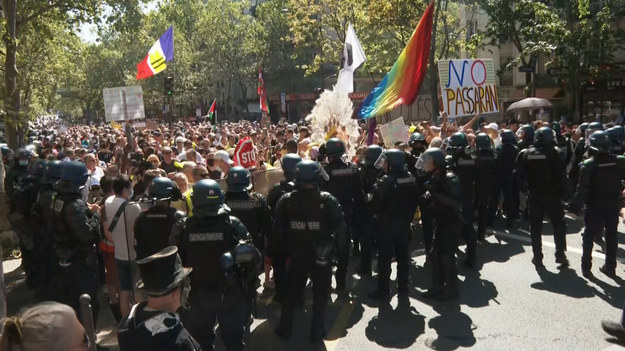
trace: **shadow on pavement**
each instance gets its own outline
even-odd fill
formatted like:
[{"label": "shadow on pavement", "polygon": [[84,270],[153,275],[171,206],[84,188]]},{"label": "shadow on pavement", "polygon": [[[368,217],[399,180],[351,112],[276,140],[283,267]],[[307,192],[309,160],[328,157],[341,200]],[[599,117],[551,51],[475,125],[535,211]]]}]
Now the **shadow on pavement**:
[{"label": "shadow on pavement", "polygon": [[491,300],[495,300],[498,295],[497,287],[490,281],[482,279],[480,273],[476,271],[469,271],[465,276],[464,282],[460,284],[460,296],[459,303],[462,305],[466,305],[473,308],[485,307],[489,305]]},{"label": "shadow on pavement", "polygon": [[[303,335],[304,331],[309,331],[309,328],[293,328],[293,336],[290,340],[285,341],[277,337],[273,332],[275,324],[268,320],[267,320],[256,327],[249,337],[247,347],[249,350],[262,351],[266,350],[277,351],[285,351],[297,349],[299,351],[325,351],[326,348],[323,342],[311,343],[309,335]],[[296,317],[296,324],[298,320]]]},{"label": "shadow on pavement", "polygon": [[594,294],[612,306],[616,308],[622,308],[625,297],[625,293],[623,290],[623,285],[625,282],[621,278],[617,277],[613,280],[619,285],[616,286],[609,284],[604,281],[593,275],[588,279],[592,282],[598,286],[601,290],[597,289],[596,287],[592,287]]},{"label": "shadow on pavement", "polygon": [[397,308],[393,309],[389,303],[381,304],[378,311],[378,315],[372,318],[369,322],[365,330],[365,334],[368,339],[383,347],[403,349],[411,347],[420,335],[424,333],[425,329],[425,317],[419,314],[415,308],[411,306],[408,298],[399,298]]},{"label": "shadow on pavement", "polygon": [[592,288],[587,284],[586,280],[578,276],[574,270],[567,268],[562,269],[557,274],[544,269],[536,269],[542,281],[531,284],[531,287],[538,290],[543,290],[575,298],[590,298],[595,295]]},{"label": "shadow on pavement", "polygon": [[428,338],[425,341],[425,345],[431,349],[444,351],[457,349],[460,347],[470,347],[476,344],[476,339],[472,332],[476,327],[469,316],[461,312],[458,302],[448,301],[450,302],[435,302],[432,306],[440,315],[429,320],[428,326],[436,331],[438,336],[436,339]]}]

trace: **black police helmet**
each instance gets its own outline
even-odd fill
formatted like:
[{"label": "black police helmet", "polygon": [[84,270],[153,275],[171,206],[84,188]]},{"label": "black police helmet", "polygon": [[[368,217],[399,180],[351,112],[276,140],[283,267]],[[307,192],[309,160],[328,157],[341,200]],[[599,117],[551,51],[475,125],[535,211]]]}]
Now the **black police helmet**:
[{"label": "black police helmet", "polygon": [[6,159],[10,159],[13,157],[14,153],[10,148],[6,146],[3,146],[1,147],[2,157],[8,158]]},{"label": "black police helmet", "polygon": [[386,159],[388,165],[391,172],[398,172],[404,170],[406,163],[405,164],[406,158],[405,154],[403,151],[395,149],[391,149],[386,151],[385,152]]},{"label": "black police helmet", "polygon": [[536,146],[547,146],[554,145],[554,133],[552,129],[548,127],[540,127],[536,132],[534,136],[534,140],[533,144]]},{"label": "black police helmet", "polygon": [[297,163],[301,162],[302,160],[300,156],[296,154],[289,153],[289,154],[284,155],[281,159],[282,167],[285,177],[287,180],[291,180],[294,178],[295,174],[295,170]]},{"label": "black police helmet", "polygon": [[425,145],[426,141],[425,137],[420,133],[416,132],[410,135],[409,144],[411,147],[415,147],[416,145],[420,143],[424,145]]},{"label": "black police helmet", "polygon": [[603,131],[604,129],[603,125],[599,122],[593,122],[589,124],[587,129],[586,132],[586,137],[588,137],[592,134],[597,131]]},{"label": "black police helmet", "polygon": [[608,133],[604,131],[596,131],[589,136],[590,148],[593,152],[600,153],[608,153],[610,150],[612,145],[611,144]]},{"label": "black police helmet", "polygon": [[326,153],[328,156],[335,157],[341,157],[345,152],[345,146],[342,140],[338,138],[330,138],[326,143]]},{"label": "black police helmet", "polygon": [[457,132],[453,134],[452,134],[450,138],[449,139],[449,143],[448,147],[455,148],[464,148],[468,146],[468,142],[467,138],[465,134],[461,132]]},{"label": "black police helmet", "polygon": [[212,206],[221,206],[224,202],[224,198],[222,190],[219,184],[215,181],[211,179],[202,179],[193,186],[193,192],[191,196],[192,204],[195,212],[196,209],[200,209]]},{"label": "black police helmet", "polygon": [[616,148],[622,148],[623,144],[625,140],[625,129],[623,126],[617,125],[607,130],[608,135],[613,147]]},{"label": "black police helmet", "polygon": [[320,171],[320,166],[318,162],[307,160],[299,162],[296,166],[295,175],[295,182],[302,184],[315,184],[317,183]]},{"label": "black police helmet", "polygon": [[175,193],[177,188],[174,182],[168,178],[164,177],[156,177],[151,181],[148,189],[148,193],[149,197],[153,199],[155,198],[160,200],[163,199],[169,199],[173,197]]},{"label": "black police helmet", "polygon": [[556,134],[556,135],[560,135],[561,133],[561,126],[559,122],[552,122],[551,125],[551,127]]},{"label": "black police helmet", "polygon": [[582,137],[585,137],[586,133],[587,128],[588,130],[589,123],[583,122],[585,123],[580,124],[578,128],[579,131]]},{"label": "black police helmet", "polygon": [[446,165],[446,156],[443,150],[439,148],[433,148],[429,148],[421,154],[419,163],[424,164],[420,167],[424,167],[427,162],[432,161],[436,169],[445,171]]},{"label": "black police helmet", "polygon": [[28,150],[24,148],[22,148],[18,150],[18,158],[21,159],[25,159],[29,160],[32,156],[32,153]]},{"label": "black police helmet", "polygon": [[475,141],[476,145],[476,149],[482,151],[491,149],[491,140],[488,134],[482,132],[477,134]]},{"label": "black police helmet", "polygon": [[515,138],[514,133],[513,131],[508,129],[503,129],[500,134],[501,138],[502,144],[511,144],[515,142]]},{"label": "black police helmet", "polygon": [[67,181],[77,186],[81,187],[85,185],[89,175],[88,171],[84,163],[75,161],[73,162],[66,163],[62,170],[60,179],[63,181]]},{"label": "black police helmet", "polygon": [[383,150],[379,145],[371,145],[366,148],[365,153],[365,165],[369,166],[373,166],[378,158],[382,154]]},{"label": "black police helmet", "polygon": [[531,142],[531,141],[535,140],[535,132],[534,127],[528,124],[521,126],[517,132],[517,134],[523,141],[527,141]]},{"label": "black police helmet", "polygon": [[44,174],[45,178],[53,182],[56,181],[60,180],[63,168],[64,168],[64,163],[60,161],[56,160],[58,161],[52,161],[47,163],[46,168]]},{"label": "black police helmet", "polygon": [[226,180],[227,188],[228,192],[244,192],[250,189],[251,187],[250,172],[242,166],[236,166],[229,169],[227,173]]}]

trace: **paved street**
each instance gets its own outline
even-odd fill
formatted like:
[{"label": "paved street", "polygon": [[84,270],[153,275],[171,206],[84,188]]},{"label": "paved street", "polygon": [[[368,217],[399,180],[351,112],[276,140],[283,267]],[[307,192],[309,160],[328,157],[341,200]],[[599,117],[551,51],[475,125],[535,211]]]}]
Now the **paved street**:
[{"label": "paved street", "polygon": [[[581,275],[580,267],[581,249],[581,221],[567,217],[567,237],[570,268],[559,271],[553,259],[554,250],[550,224],[545,225],[544,246],[546,272],[537,273],[530,261],[532,256],[527,224],[523,222],[518,230],[508,232],[498,228],[485,244],[480,245],[478,253],[482,264],[479,272],[460,268],[460,299],[453,302],[435,302],[421,298],[419,293],[429,286],[430,270],[423,267],[424,259],[415,243],[411,276],[414,288],[408,301],[398,302],[395,295],[390,304],[379,306],[365,296],[375,287],[375,279],[362,280],[355,274],[351,281],[351,297],[339,298],[333,293],[326,318],[328,333],[325,343],[313,344],[308,341],[310,323],[311,291],[307,290],[305,309],[297,311],[293,339],[286,343],[273,335],[273,329],[279,317],[279,305],[273,303],[262,293],[259,299],[258,311],[248,343],[250,350],[362,350],[397,349],[419,350],[423,349],[450,350],[466,348],[481,350],[601,350],[611,347],[619,349],[601,330],[600,323],[602,318],[619,319],[625,297],[624,288],[625,266],[621,265],[617,268],[618,279],[613,280],[597,271],[604,259],[600,248],[595,249],[593,272],[596,277],[587,282]],[[101,344],[115,347],[115,333],[110,315],[106,309],[99,322]],[[21,304],[32,301],[32,295],[19,284],[9,295],[9,309],[12,313]],[[620,246],[619,251],[620,260],[624,260],[625,228],[621,225],[619,235]]]}]

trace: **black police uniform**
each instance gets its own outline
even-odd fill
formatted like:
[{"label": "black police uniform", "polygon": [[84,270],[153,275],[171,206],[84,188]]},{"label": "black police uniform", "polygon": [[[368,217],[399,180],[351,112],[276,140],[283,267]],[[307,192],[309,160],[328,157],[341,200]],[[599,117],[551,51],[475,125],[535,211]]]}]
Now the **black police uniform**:
[{"label": "black police uniform", "polygon": [[586,139],[583,137],[578,140],[578,141],[573,150],[573,156],[571,162],[571,166],[568,175],[573,187],[576,188],[579,176],[580,166],[583,161],[585,157],[584,156],[587,150]]},{"label": "black police uniform", "polygon": [[[193,268],[190,278],[192,288],[189,297],[190,307],[186,324],[191,335],[199,342],[203,350],[213,350],[215,338],[215,323],[219,322],[223,342],[228,350],[243,350],[245,346],[243,341],[244,327],[248,319],[245,315],[244,296],[244,286],[224,286],[223,274],[219,261],[222,254],[232,250],[242,241],[251,241],[248,231],[238,218],[230,216],[230,210],[225,207],[218,206],[214,211],[198,208],[194,205],[193,217],[179,220],[173,227],[170,242],[178,246],[181,258],[184,266]],[[194,196],[197,191],[194,186]]]},{"label": "black police uniform", "polygon": [[502,208],[505,214],[507,226],[510,226],[514,220],[519,219],[519,206],[520,202],[519,191],[514,174],[518,153],[520,152],[518,147],[512,143],[505,143],[498,146],[495,151],[496,161],[496,173],[497,177],[496,181],[497,187],[492,198],[491,211],[490,217],[493,221],[499,204],[500,195],[503,195],[503,204]]},{"label": "black police uniform", "polygon": [[169,245],[169,238],[173,227],[176,222],[185,216],[184,212],[178,211],[174,208],[158,204],[143,211],[137,218],[134,225],[134,232],[136,243],[135,251],[136,249],[137,260],[150,256],[160,251]]},{"label": "black police uniform", "polygon": [[[358,270],[360,274],[367,276],[371,275],[371,268],[374,242],[377,232],[377,225],[378,221],[377,216],[370,203],[365,203],[360,211],[354,214],[356,221],[360,223],[361,230],[360,232],[361,258],[360,266]],[[365,197],[372,193],[375,185],[382,175],[382,171],[371,165],[363,163],[359,169],[359,174]]]},{"label": "black police uniform", "polygon": [[395,255],[397,263],[397,276],[398,292],[408,294],[409,269],[410,263],[409,244],[411,233],[411,225],[417,205],[418,193],[418,185],[415,178],[405,169],[393,170],[381,178],[373,191],[372,200],[372,206],[379,217],[377,242],[379,251],[378,262],[378,283],[377,294],[383,298],[387,298],[390,292],[389,287],[391,268],[391,260]]},{"label": "black police uniform", "polygon": [[465,264],[471,267],[475,265],[477,245],[477,238],[475,230],[473,226],[474,216],[474,207],[473,203],[475,195],[475,187],[477,171],[475,156],[462,152],[448,159],[451,171],[457,176],[460,182],[460,186],[462,197],[462,207],[463,227],[462,234],[466,244],[466,259]]},{"label": "black police uniform", "polygon": [[541,237],[542,233],[542,221],[546,213],[552,223],[556,248],[556,260],[565,263],[566,239],[565,235],[566,229],[563,207],[561,202],[565,194],[564,186],[566,182],[564,159],[558,148],[551,146],[533,147],[519,152],[517,162],[517,170],[522,184],[527,187],[529,193],[528,198],[531,237],[535,264],[541,267],[543,258]]},{"label": "black police uniform", "polygon": [[276,206],[275,213],[276,217],[275,224],[276,235],[284,242],[287,254],[290,258],[290,265],[287,273],[289,285],[285,301],[282,306],[281,317],[276,332],[282,337],[289,338],[291,334],[295,309],[298,302],[302,295],[309,276],[313,285],[313,311],[311,330],[313,340],[320,340],[325,334],[324,315],[330,294],[332,267],[331,250],[336,247],[339,251],[346,249],[340,245],[346,245],[346,234],[343,213],[339,201],[327,192],[321,192],[315,188],[305,189],[298,187],[298,189],[281,197]]},{"label": "black police uniform", "polygon": [[[286,292],[285,290],[287,285],[286,276],[286,266],[287,256],[285,252],[285,249],[280,241],[275,236],[272,230],[267,238],[267,255],[271,257],[271,261],[273,272],[273,276],[275,287],[275,294],[273,298],[275,301],[279,302],[283,301]],[[267,203],[272,212],[272,218],[275,219],[275,211],[276,205],[280,197],[285,194],[295,190],[295,186],[293,181],[284,180],[279,183],[274,185],[267,196]]]},{"label": "black police uniform", "polygon": [[358,175],[358,169],[352,164],[348,164],[339,158],[335,158],[330,161],[331,162],[323,167],[329,177],[329,181],[321,180],[320,189],[329,193],[333,196],[340,202],[345,218],[346,230],[348,234],[345,239],[346,241],[345,245],[341,245],[343,249],[338,253],[338,263],[335,275],[336,283],[336,287],[338,291],[344,289],[346,281],[347,270],[349,261],[349,240],[352,236],[354,241],[358,241],[357,235],[352,234],[351,226],[354,210],[358,208],[362,208],[364,201],[363,193]]},{"label": "black police uniform", "polygon": [[239,219],[244,224],[252,238],[255,247],[263,252],[266,245],[267,237],[271,231],[272,225],[271,209],[263,195],[255,192],[231,192],[227,191],[225,196],[226,204],[231,209],[231,215]]},{"label": "black police uniform", "polygon": [[595,237],[605,229],[605,249],[606,255],[605,266],[601,269],[609,275],[613,275],[616,265],[616,253],[618,244],[617,237],[617,230],[621,205],[621,195],[623,188],[622,182],[625,178],[625,157],[612,155],[607,153],[597,153],[582,163],[580,170],[579,181],[575,197],[572,202],[578,209],[585,205],[584,223],[585,227],[582,235],[583,241],[582,270],[587,276],[591,269],[593,242]]},{"label": "black police uniform", "polygon": [[477,236],[479,240],[484,240],[486,228],[489,217],[489,206],[492,202],[491,200],[494,195],[497,176],[497,165],[494,153],[492,150],[478,150],[476,153],[476,199],[478,214],[478,225]]},{"label": "black police uniform", "polygon": [[462,206],[461,183],[457,176],[452,172],[433,174],[426,185],[427,192],[424,196],[428,202],[430,212],[433,218],[433,239],[430,254],[432,265],[432,286],[424,296],[438,298],[455,298],[458,293],[458,286],[456,260],[456,253],[459,238],[463,229],[462,218]]},{"label": "black police uniform", "polygon": [[40,277],[37,292],[38,296],[45,299],[55,299],[56,286],[54,278],[54,268],[58,263],[53,245],[53,238],[55,225],[54,214],[52,204],[56,192],[53,183],[59,179],[44,179],[42,181],[42,185],[39,191],[36,204],[34,206],[35,217],[41,218],[42,227],[35,241],[35,255],[39,257],[39,275]]},{"label": "black police uniform", "polygon": [[60,302],[70,305],[79,312],[79,296],[85,293],[90,294],[94,313],[94,321],[97,320],[99,308],[98,300],[99,278],[96,245],[100,238],[100,223],[99,214],[94,214],[90,212],[81,196],[78,186],[63,180],[56,185],[57,192],[52,203],[54,218],[54,243],[58,259],[57,268],[57,284]]}]

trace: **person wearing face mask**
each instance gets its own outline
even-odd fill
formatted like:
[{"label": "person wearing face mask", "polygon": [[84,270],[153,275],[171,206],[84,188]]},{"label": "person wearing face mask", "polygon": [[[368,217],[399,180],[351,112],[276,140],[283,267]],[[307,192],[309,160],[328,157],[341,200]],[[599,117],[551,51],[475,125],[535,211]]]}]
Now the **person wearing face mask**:
[{"label": "person wearing face mask", "polygon": [[185,306],[187,296],[189,292],[189,275],[193,269],[183,267],[177,248],[173,246],[169,246],[160,251],[137,262],[141,275],[139,287],[144,289],[148,295],[147,302],[140,303],[133,306],[128,316],[121,322],[118,334],[119,347],[121,351],[140,351],[144,350],[155,351],[168,351],[172,350],[181,351],[197,351],[201,349],[197,341],[190,335],[181,322],[177,313],[181,306]]},{"label": "person wearing face mask", "polygon": [[139,204],[129,202],[133,196],[132,183],[127,175],[118,175],[113,182],[113,188],[116,196],[109,197],[105,202],[103,210],[107,219],[104,225],[111,234],[115,248],[115,258],[120,286],[119,300],[122,315],[127,315],[131,307],[134,284],[138,273],[135,267],[133,267],[136,255],[134,247],[135,240],[134,235],[134,224],[141,211]]},{"label": "person wearing face mask", "polygon": [[215,180],[219,180],[221,176],[221,172],[217,169],[217,166],[215,160],[215,153],[211,152],[207,154],[207,159],[206,161],[209,174],[209,178]]},{"label": "person wearing face mask", "polygon": [[230,158],[227,151],[221,150],[219,150],[215,152],[214,157],[216,165],[216,171],[222,172],[219,178],[220,179],[225,178],[229,170],[233,165],[233,161]]}]

